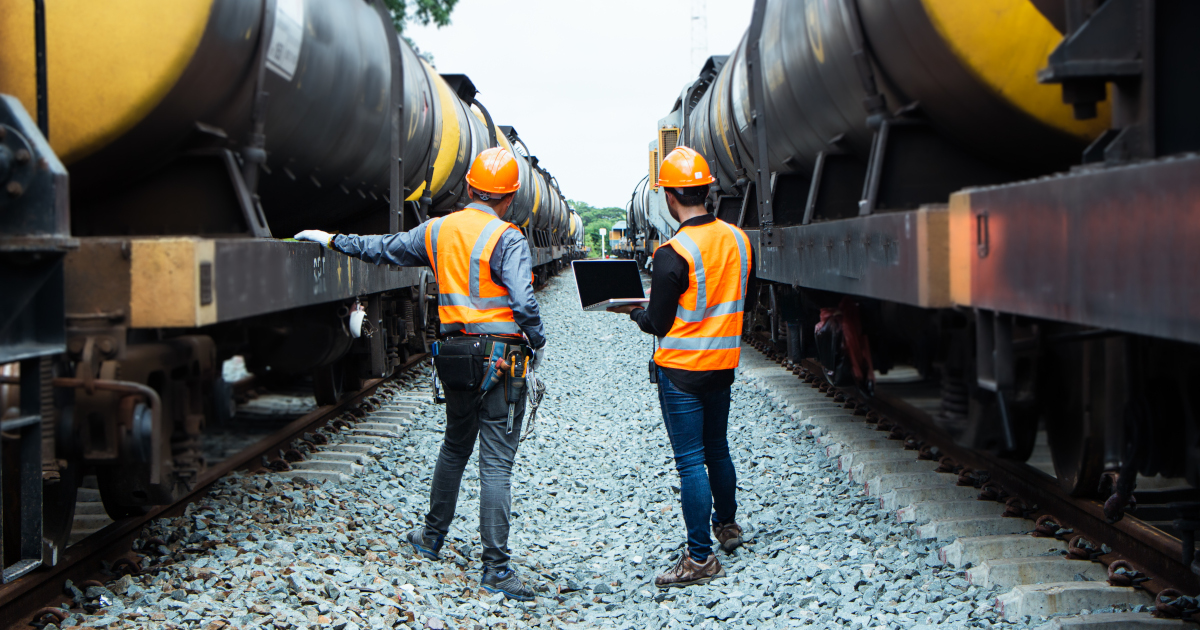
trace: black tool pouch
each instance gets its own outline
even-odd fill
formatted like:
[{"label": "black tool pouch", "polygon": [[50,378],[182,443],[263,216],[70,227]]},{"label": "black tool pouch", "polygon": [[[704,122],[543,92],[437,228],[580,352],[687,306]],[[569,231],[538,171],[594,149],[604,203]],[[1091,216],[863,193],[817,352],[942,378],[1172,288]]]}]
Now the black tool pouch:
[{"label": "black tool pouch", "polygon": [[[527,381],[526,377],[522,376],[514,376],[510,375],[505,380],[505,386],[506,402],[511,405],[517,404],[525,393]],[[522,374],[525,370],[525,358],[519,358],[520,363],[517,367],[517,374]]]},{"label": "black tool pouch", "polygon": [[483,354],[482,342],[474,340],[470,341],[452,341],[439,343],[438,353],[434,359],[438,374],[446,391],[467,392],[478,390],[483,379],[485,358]]}]

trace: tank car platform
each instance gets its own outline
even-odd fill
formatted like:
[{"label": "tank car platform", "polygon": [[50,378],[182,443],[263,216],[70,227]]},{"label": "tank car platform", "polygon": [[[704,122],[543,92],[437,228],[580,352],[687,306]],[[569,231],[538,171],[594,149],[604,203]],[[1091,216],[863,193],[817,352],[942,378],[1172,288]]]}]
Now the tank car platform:
[{"label": "tank car platform", "polygon": [[362,262],[314,244],[249,238],[142,237],[136,238],[81,238],[79,250],[70,253],[65,264],[69,314],[109,314],[127,317],[132,328],[167,328],[198,327],[416,285],[423,270]]}]

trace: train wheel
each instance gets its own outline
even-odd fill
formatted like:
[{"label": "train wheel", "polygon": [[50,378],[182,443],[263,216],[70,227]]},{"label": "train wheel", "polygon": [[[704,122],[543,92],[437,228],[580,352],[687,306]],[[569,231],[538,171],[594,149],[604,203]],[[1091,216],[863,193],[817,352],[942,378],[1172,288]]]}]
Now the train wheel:
[{"label": "train wheel", "polygon": [[1082,414],[1073,414],[1068,416],[1055,418],[1054,422],[1047,427],[1047,434],[1056,475],[1061,488],[1072,496],[1082,497],[1096,494],[1104,469],[1104,452],[1105,448],[1103,436],[1088,435],[1087,422]]},{"label": "train wheel", "polygon": [[[79,436],[74,420],[74,390],[59,388],[54,391],[54,405],[56,409],[53,457],[57,460],[56,475],[43,475],[43,537],[60,555],[69,544],[74,521],[78,492],[83,476],[83,464],[78,444]],[[56,376],[70,373],[70,368],[64,361],[54,366]],[[53,565],[58,556],[53,554],[46,560]],[[43,458],[48,456],[43,450]]]},{"label": "train wheel", "polygon": [[[970,442],[973,447],[985,449],[1004,459],[1023,462],[1028,460],[1035,446],[1039,419],[1036,407],[1028,402],[1005,400],[1005,406],[1002,412],[999,398],[992,392],[980,391],[972,402],[968,418],[969,426],[966,435],[970,436]],[[1004,426],[1005,414],[1011,434],[1006,436]]]},{"label": "train wheel", "polygon": [[344,394],[347,383],[345,366],[343,361],[337,361],[328,365],[319,367],[314,370],[313,377],[314,394],[317,404],[322,406],[338,404]]},{"label": "train wheel", "polygon": [[143,515],[149,510],[149,506],[127,505],[117,501],[116,497],[125,495],[125,485],[128,481],[128,480],[121,470],[109,466],[96,468],[97,485],[105,511],[113,520]]},{"label": "train wheel", "polygon": [[[74,521],[78,489],[82,478],[80,462],[67,461],[60,462],[58,479],[43,482],[43,536],[60,555],[68,545]],[[51,563],[56,559],[51,558]]]},{"label": "train wheel", "polygon": [[437,300],[438,290],[435,278],[431,272],[424,270],[416,289],[416,293],[413,303],[413,311],[409,322],[412,326],[413,333],[409,338],[409,352],[414,353],[425,353],[431,351],[431,343],[436,337],[439,327],[439,322],[437,308]]},{"label": "train wheel", "polygon": [[1124,369],[1125,355],[1124,342],[1118,338],[1066,344],[1044,357],[1050,368],[1042,371],[1052,381],[1040,390],[1050,393],[1046,418],[1046,431],[1056,476],[1063,490],[1076,497],[1096,497],[1105,468],[1107,427],[1117,420],[1124,406]]}]

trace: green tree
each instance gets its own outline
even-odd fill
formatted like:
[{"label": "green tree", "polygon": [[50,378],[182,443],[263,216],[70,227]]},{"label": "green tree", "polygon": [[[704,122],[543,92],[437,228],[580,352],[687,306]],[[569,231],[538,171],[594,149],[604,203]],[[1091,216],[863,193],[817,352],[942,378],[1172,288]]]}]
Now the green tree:
[{"label": "green tree", "polygon": [[393,23],[396,31],[402,33],[407,22],[414,21],[424,25],[434,24],[440,28],[450,24],[450,15],[459,0],[383,0],[392,15]]},{"label": "green tree", "polygon": [[[568,200],[568,204],[579,214],[584,223],[585,233],[585,242],[591,249],[591,257],[598,257],[600,252],[600,242],[599,229],[603,228],[610,232],[613,224],[625,219],[626,213],[623,208],[611,207],[598,208],[581,201]],[[611,251],[611,246],[607,245],[609,236],[605,235],[606,251]]]}]

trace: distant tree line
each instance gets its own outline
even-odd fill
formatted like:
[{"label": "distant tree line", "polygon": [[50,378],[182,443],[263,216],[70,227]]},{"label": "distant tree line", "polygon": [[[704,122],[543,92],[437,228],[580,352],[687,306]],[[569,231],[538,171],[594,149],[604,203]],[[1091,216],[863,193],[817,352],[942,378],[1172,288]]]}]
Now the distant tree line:
[{"label": "distant tree line", "polygon": [[[568,200],[568,204],[573,207],[583,220],[585,229],[585,242],[595,254],[599,255],[600,245],[599,229],[603,228],[610,232],[613,224],[619,221],[625,220],[625,208],[611,207],[598,208],[581,201]],[[605,236],[606,243],[609,238]]]}]

